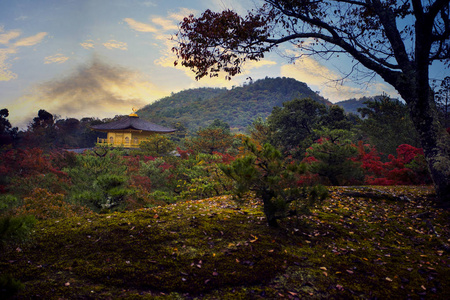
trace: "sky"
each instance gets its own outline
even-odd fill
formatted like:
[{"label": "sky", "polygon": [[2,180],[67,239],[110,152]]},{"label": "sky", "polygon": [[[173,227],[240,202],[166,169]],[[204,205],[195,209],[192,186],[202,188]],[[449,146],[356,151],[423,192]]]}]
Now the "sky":
[{"label": "sky", "polygon": [[[398,96],[395,90],[376,76],[370,82],[340,81],[351,62],[345,58],[324,61],[308,57],[292,61],[286,58],[294,50],[283,46],[260,61],[246,64],[243,72],[229,81],[222,78],[206,78],[196,82],[194,72],[173,64],[175,57],[171,50],[173,43],[170,39],[176,32],[182,18],[191,14],[198,15],[207,9],[218,11],[232,9],[242,14],[254,7],[256,0],[49,0],[0,0],[0,108],[8,108],[11,125],[25,128],[41,108],[61,118],[76,117],[74,118],[90,117],[106,118],[131,113],[133,108],[141,108],[173,93],[192,88],[203,87],[231,88],[246,83],[250,77],[254,80],[270,77],[290,77],[306,83],[312,89],[333,102],[385,93],[394,97]],[[449,70],[438,66],[432,69],[431,76],[440,80],[450,75]]]}]

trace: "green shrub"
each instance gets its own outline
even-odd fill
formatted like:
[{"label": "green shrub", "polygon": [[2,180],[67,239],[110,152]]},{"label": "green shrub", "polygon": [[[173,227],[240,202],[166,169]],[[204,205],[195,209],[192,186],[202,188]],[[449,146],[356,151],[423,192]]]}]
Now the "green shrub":
[{"label": "green shrub", "polygon": [[225,174],[235,181],[234,192],[241,200],[247,191],[254,191],[257,197],[261,198],[263,202],[263,209],[269,225],[275,227],[279,226],[277,220],[286,216],[289,210],[296,209],[296,213],[307,213],[310,207],[316,204],[317,200],[322,200],[326,198],[328,193],[326,189],[319,185],[311,186],[306,186],[301,184],[301,175],[306,173],[307,167],[303,164],[292,161],[287,161],[282,158],[281,152],[267,142],[260,150],[248,138],[244,143],[248,151],[246,155],[233,161],[228,165],[222,165],[221,168]]},{"label": "green shrub", "polygon": [[36,222],[36,217],[29,215],[25,216],[8,216],[0,217],[0,246],[7,244],[8,242],[21,241],[25,240],[29,235],[33,227]]},{"label": "green shrub", "polygon": [[141,142],[139,146],[147,155],[158,156],[163,156],[168,155],[171,151],[175,150],[175,144],[167,137],[160,134],[154,134],[145,141]]},{"label": "green shrub", "polygon": [[363,182],[363,172],[361,167],[361,163],[351,160],[358,155],[358,150],[352,143],[350,139],[352,135],[351,131],[336,129],[330,130],[326,128],[320,131],[316,129],[315,133],[322,137],[306,150],[306,161],[309,161],[309,167],[311,172],[317,174],[322,178],[324,183],[336,186],[341,185],[347,185]]},{"label": "green shrub", "polygon": [[19,203],[18,198],[12,195],[7,194],[5,195],[0,195],[0,215],[1,215],[9,211],[15,206]]},{"label": "green shrub", "polygon": [[98,212],[105,210],[119,210],[123,208],[126,196],[130,194],[131,190],[126,187],[128,183],[127,170],[124,159],[118,150],[106,152],[105,156],[101,156],[91,153],[80,155],[77,156],[77,163],[75,167],[65,169],[71,179],[72,185],[70,188],[68,197],[69,201],[75,204],[86,206],[91,209]]}]

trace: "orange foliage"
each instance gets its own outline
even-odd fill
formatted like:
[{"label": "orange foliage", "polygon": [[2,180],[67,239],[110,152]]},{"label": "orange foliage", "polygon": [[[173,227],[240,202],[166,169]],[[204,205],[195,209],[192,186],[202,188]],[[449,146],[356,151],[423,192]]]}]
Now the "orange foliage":
[{"label": "orange foliage", "polygon": [[35,188],[30,197],[24,198],[23,205],[15,209],[14,214],[17,215],[34,215],[38,219],[64,218],[69,217],[78,216],[91,213],[91,211],[85,207],[71,204],[64,201],[64,195],[57,193],[50,193],[48,190],[40,188]]}]

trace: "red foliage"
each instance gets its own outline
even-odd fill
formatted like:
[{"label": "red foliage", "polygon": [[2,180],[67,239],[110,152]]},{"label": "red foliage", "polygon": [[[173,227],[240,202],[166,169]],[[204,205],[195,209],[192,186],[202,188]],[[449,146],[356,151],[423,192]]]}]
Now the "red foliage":
[{"label": "red foliage", "polygon": [[141,189],[147,191],[145,192],[150,192],[151,190],[151,183],[150,178],[146,176],[136,175],[132,175],[131,177],[130,184],[135,187],[139,187]]},{"label": "red foliage", "polygon": [[397,147],[397,155],[399,159],[401,159],[404,164],[410,163],[417,155],[424,155],[423,149],[421,148],[416,148],[410,145],[406,144],[403,144]]},{"label": "red foliage", "polygon": [[166,162],[163,162],[160,166],[159,164],[159,169],[160,167],[163,171],[173,168],[174,166]]},{"label": "red foliage", "polygon": [[191,149],[185,150],[183,150],[179,147],[177,147],[177,152],[179,153],[181,158],[184,159],[188,159],[190,155],[191,155],[195,152]]},{"label": "red foliage", "polygon": [[221,157],[222,161],[222,163],[227,164],[228,164],[236,159],[237,158],[231,155],[226,153],[214,152],[212,153],[215,155],[217,155]]},{"label": "red foliage", "polygon": [[135,157],[131,156],[123,156],[124,161],[126,166],[127,166],[127,173],[131,174],[135,174],[139,172],[140,166],[140,157],[138,156]]},{"label": "red foliage", "polygon": [[370,185],[402,185],[425,184],[429,182],[428,176],[423,174],[419,174],[414,170],[407,165],[415,161],[421,164],[419,157],[423,155],[423,150],[406,144],[398,145],[396,158],[393,154],[388,156],[389,161],[385,162],[380,161],[380,157],[374,147],[370,145],[365,145],[360,142],[358,146],[359,156],[353,160],[362,162],[362,167],[366,173],[366,183]]},{"label": "red foliage", "polygon": [[144,156],[143,158],[144,162],[153,161],[156,159],[155,157],[151,156]]},{"label": "red foliage", "polygon": [[315,157],[311,156],[307,156],[301,161],[304,163],[309,164],[313,162],[317,162],[318,161]]},{"label": "red foliage", "polygon": [[318,174],[307,173],[302,175],[301,175],[299,179],[296,184],[298,185],[296,186],[311,186],[320,182],[320,179]]},{"label": "red foliage", "polygon": [[26,176],[24,177],[51,172],[52,169],[54,169],[48,157],[44,156],[43,150],[39,148],[21,150],[23,149],[16,149],[8,151],[2,154],[0,158],[1,166],[0,171],[0,175],[14,176],[15,175]]},{"label": "red foliage", "polygon": [[384,169],[384,164],[380,161],[380,157],[376,149],[372,146],[368,144],[363,144],[361,140],[357,145],[358,151],[358,155],[356,158],[352,158],[353,161],[358,161],[362,163],[362,168],[370,173],[375,176],[382,176]]},{"label": "red foliage", "polygon": [[[64,164],[58,165],[62,160],[55,159],[62,156],[56,154],[46,155],[42,149],[38,148],[30,149],[14,149],[1,154],[0,157],[0,176],[8,179],[8,183],[0,189],[1,192],[7,192],[9,188],[26,193],[42,184],[46,184],[53,192],[63,192],[63,186],[71,183],[66,173],[61,171],[61,167],[64,167]],[[53,174],[57,177],[48,176],[48,174]]]}]

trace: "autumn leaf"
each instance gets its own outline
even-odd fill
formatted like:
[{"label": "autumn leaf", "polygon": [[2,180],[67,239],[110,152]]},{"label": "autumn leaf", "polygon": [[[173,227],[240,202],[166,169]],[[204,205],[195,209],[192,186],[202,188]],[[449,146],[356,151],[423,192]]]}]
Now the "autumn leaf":
[{"label": "autumn leaf", "polygon": [[258,239],[259,238],[253,235],[250,235],[255,239],[250,239],[250,242],[253,243],[257,241]]}]

